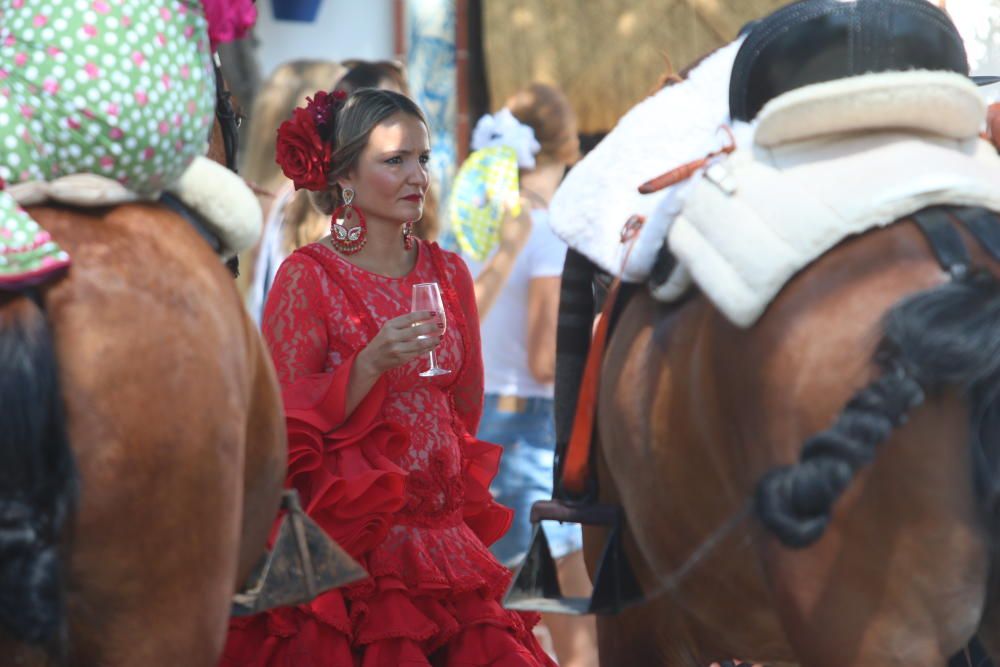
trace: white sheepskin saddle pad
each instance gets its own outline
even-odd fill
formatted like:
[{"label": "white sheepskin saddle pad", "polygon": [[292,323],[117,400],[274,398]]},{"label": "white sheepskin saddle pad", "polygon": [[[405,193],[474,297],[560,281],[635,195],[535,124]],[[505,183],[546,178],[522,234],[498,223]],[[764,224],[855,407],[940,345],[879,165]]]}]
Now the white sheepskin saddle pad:
[{"label": "white sheepskin saddle pad", "polygon": [[[222,257],[226,259],[251,248],[259,238],[262,224],[262,214],[258,200],[252,191],[240,177],[225,167],[207,158],[197,156],[178,181],[167,188],[200,216],[222,243]],[[100,207],[149,200],[126,188],[116,181],[96,174],[73,174],[49,181],[37,181],[8,185],[7,190],[21,206],[26,206],[51,201],[82,207]]]},{"label": "white sheepskin saddle pad", "polygon": [[550,226],[571,247],[587,257],[607,273],[618,275],[625,254],[619,239],[623,226],[634,213],[648,218],[632,251],[623,276],[627,282],[643,282],[647,276],[666,235],[666,227],[656,228],[664,219],[653,220],[648,217],[664,200],[675,202],[688,183],[647,195],[639,195],[638,185],[677,166],[702,157],[722,144],[721,126],[729,122],[728,91],[731,70],[742,39],[718,50],[693,69],[684,81],[664,88],[632,108],[594,149],[571,170],[550,203]]},{"label": "white sheepskin saddle pad", "polygon": [[664,301],[678,297],[690,278],[735,325],[752,326],[788,280],[845,238],[886,225],[931,205],[969,205],[1000,211],[1000,159],[994,146],[978,136],[985,117],[985,104],[974,84],[961,75],[939,72],[878,73],[806,87],[774,99],[760,114],[753,141],[709,166],[692,184],[678,215],[666,212],[669,246],[681,265],[672,278],[654,293]]}]

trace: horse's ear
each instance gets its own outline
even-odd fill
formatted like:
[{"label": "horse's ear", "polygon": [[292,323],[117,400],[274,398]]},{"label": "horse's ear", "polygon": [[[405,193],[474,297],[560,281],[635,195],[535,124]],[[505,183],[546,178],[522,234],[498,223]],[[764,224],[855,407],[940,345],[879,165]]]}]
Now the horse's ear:
[{"label": "horse's ear", "polygon": [[1000,150],[1000,102],[989,105],[987,113],[987,135],[999,152]]}]

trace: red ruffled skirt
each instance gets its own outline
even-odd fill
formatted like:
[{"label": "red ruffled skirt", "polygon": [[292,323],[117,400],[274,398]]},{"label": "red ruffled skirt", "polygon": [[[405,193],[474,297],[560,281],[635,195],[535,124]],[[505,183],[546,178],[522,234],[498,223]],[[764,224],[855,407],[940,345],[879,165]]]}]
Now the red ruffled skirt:
[{"label": "red ruffled skirt", "polygon": [[[288,481],[300,492],[306,512],[364,566],[372,577],[351,586],[327,592],[307,604],[233,620],[221,664],[225,667],[401,667],[434,665],[452,667],[555,667],[530,631],[539,617],[503,609],[499,602],[512,576],[485,548],[508,529],[512,512],[494,502],[487,488],[498,467],[501,447],[466,437],[461,444],[461,474],[444,481],[433,464],[428,471],[407,473],[391,462],[409,442],[404,430],[390,423],[364,420],[360,409],[353,415],[360,427],[319,435],[316,429],[299,428],[290,420]],[[414,494],[425,487],[427,503],[413,502]],[[450,502],[438,504],[441,490]]]},{"label": "red ruffled skirt", "polygon": [[385,541],[362,561],[373,577],[344,589],[329,591],[307,605],[275,610],[257,616],[233,620],[222,663],[223,667],[394,667],[398,666],[499,667],[554,666],[530,631],[538,617],[504,610],[499,602],[511,575],[499,565],[467,525],[460,523],[449,528],[393,527]]}]

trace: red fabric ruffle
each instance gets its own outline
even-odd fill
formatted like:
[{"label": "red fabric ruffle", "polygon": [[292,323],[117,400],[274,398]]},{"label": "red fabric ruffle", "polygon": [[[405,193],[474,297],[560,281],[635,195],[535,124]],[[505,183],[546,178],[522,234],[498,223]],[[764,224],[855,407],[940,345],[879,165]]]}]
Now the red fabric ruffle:
[{"label": "red fabric ruffle", "polygon": [[392,515],[403,507],[406,472],[392,462],[408,445],[408,437],[403,428],[377,419],[385,393],[385,382],[380,380],[347,419],[343,417],[346,389],[353,363],[352,359],[334,372],[304,377],[283,389],[288,437],[288,462],[287,485],[298,490],[303,509],[312,518],[351,555],[357,557],[373,548],[383,540],[391,524]]},{"label": "red fabric ruffle", "polygon": [[380,579],[373,595],[364,602],[352,602],[349,622],[339,591],[330,591],[307,605],[275,610],[253,617],[232,621],[221,667],[515,667],[555,667],[530,631],[537,619],[503,609],[497,601],[476,592],[457,593],[442,590],[435,595],[415,595],[399,581],[389,577]]}]

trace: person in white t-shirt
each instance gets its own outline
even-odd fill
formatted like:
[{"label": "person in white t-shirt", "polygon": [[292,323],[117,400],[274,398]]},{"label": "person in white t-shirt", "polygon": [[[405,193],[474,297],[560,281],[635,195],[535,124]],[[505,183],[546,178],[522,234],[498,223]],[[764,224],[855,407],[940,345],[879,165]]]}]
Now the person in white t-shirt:
[{"label": "person in white t-shirt", "polygon": [[[526,554],[531,539],[530,508],[535,500],[551,499],[555,442],[553,401],[558,304],[562,270],[567,247],[549,228],[547,205],[567,170],[579,157],[579,144],[575,117],[566,97],[555,87],[535,83],[514,94],[504,107],[535,133],[534,151],[518,150],[521,214],[503,220],[498,244],[482,263],[464,255],[475,281],[476,299],[480,314],[485,375],[485,406],[477,437],[505,447],[499,471],[491,490],[498,501],[515,511],[512,528],[491,549],[499,560],[514,569]],[[543,614],[559,664],[563,667],[597,667],[596,632],[593,618]],[[555,560],[563,592],[568,595],[590,596],[590,584],[583,557],[580,525],[545,522],[544,528]]]}]

